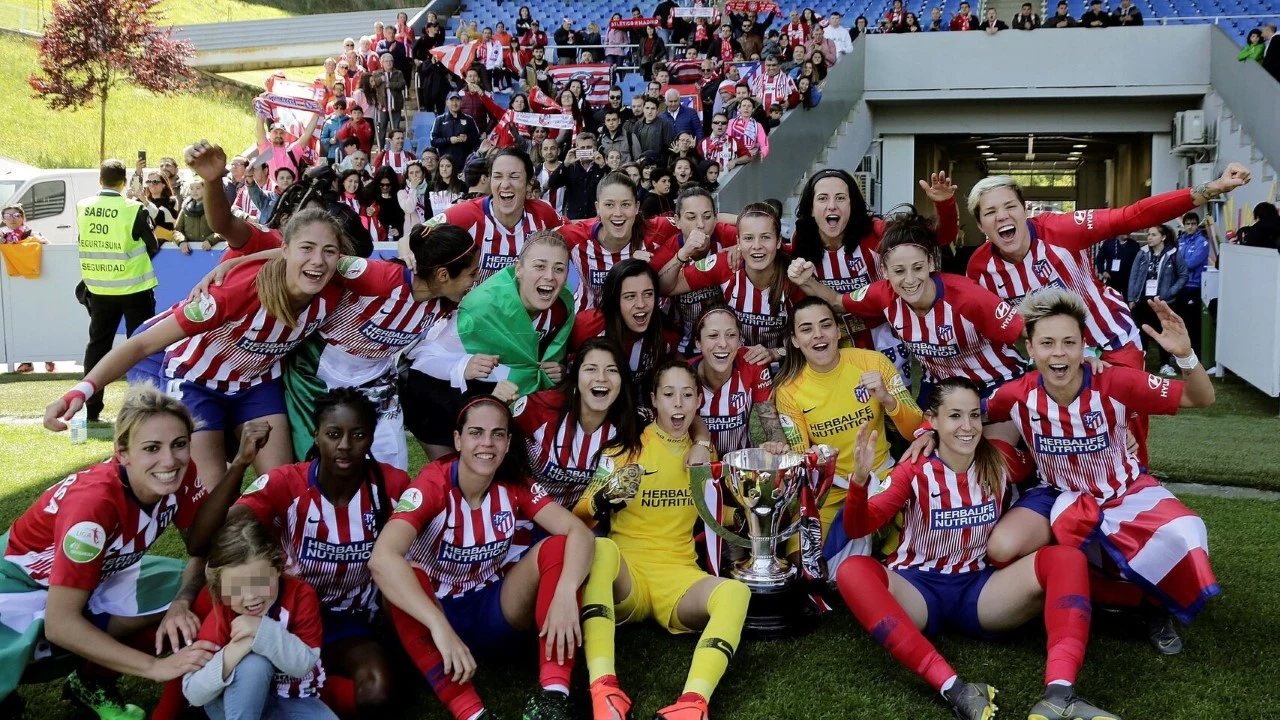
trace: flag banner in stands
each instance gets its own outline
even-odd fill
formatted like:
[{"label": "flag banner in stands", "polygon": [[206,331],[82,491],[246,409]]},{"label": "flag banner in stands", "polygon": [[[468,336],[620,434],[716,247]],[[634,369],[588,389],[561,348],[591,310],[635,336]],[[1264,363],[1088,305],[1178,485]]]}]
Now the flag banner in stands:
[{"label": "flag banner in stands", "polygon": [[553,78],[558,95],[574,79],[581,79],[584,85],[584,91],[589,102],[593,104],[603,104],[607,102],[611,68],[609,64],[599,63],[597,64],[576,64],[556,65],[549,67],[547,71]]},{"label": "flag banner in stands", "polygon": [[515,112],[512,120],[518,125],[537,126],[555,129],[573,131],[575,123],[572,114],[548,114]]},{"label": "flag banner in stands", "polygon": [[757,14],[761,13],[772,14],[778,14],[779,8],[776,2],[756,0],[728,0],[725,5],[726,11],[732,13],[742,13]]},{"label": "flag banner in stands", "polygon": [[714,18],[717,13],[716,9],[711,7],[677,7],[672,9],[671,14],[673,17],[694,18]]},{"label": "flag banner in stands", "polygon": [[[287,80],[281,72],[268,77],[264,84],[266,91],[254,100],[254,111],[269,122],[279,122],[285,125],[287,139],[291,142],[298,139],[313,114],[323,115],[329,92],[320,80],[309,83]],[[322,123],[317,122],[313,135],[308,144],[313,146],[320,133]]]},{"label": "flag banner in stands", "polygon": [[671,83],[686,84],[699,82],[702,78],[701,59],[670,60],[666,64],[670,74]]},{"label": "flag banner in stands", "polygon": [[645,27],[652,26],[657,27],[661,23],[658,17],[642,17],[640,18],[630,18],[611,20],[609,24],[609,29],[621,29],[625,30],[636,29],[641,29]]},{"label": "flag banner in stands", "polygon": [[439,46],[430,50],[431,54],[452,73],[460,77],[464,77],[466,69],[470,67],[476,60],[478,41],[472,41],[464,44]]},{"label": "flag banner in stands", "polygon": [[663,90],[674,89],[680,93],[681,103],[690,107],[701,115],[703,108],[700,94],[697,85],[689,84],[678,85],[674,84],[668,86]]},{"label": "flag banner in stands", "polygon": [[559,113],[567,111],[557,101],[551,98],[537,86],[533,86],[529,91],[528,98],[531,109],[536,112],[555,112]]}]

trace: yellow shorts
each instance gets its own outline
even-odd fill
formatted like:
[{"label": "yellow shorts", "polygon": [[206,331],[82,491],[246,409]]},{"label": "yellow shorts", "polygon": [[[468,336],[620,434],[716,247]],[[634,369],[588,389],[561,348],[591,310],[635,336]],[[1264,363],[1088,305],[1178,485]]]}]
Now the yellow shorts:
[{"label": "yellow shorts", "polygon": [[623,554],[631,579],[631,590],[628,596],[615,604],[615,613],[618,624],[637,622],[651,618],[659,625],[672,634],[694,632],[679,622],[676,611],[678,604],[691,588],[699,582],[712,576],[691,564],[647,561],[628,558]]}]

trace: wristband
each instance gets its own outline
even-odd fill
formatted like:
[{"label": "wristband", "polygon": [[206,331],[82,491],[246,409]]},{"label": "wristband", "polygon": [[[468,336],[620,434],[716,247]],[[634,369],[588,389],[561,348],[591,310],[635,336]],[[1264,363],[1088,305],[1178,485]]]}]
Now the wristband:
[{"label": "wristband", "polygon": [[86,379],[77,383],[71,390],[64,394],[63,399],[69,407],[73,399],[77,397],[83,402],[97,393],[97,388],[92,381]]},{"label": "wristband", "polygon": [[1174,359],[1179,368],[1185,371],[1189,371],[1194,369],[1199,364],[1199,360],[1194,350],[1185,358],[1174,357]]},{"label": "wristband", "polygon": [[928,420],[924,420],[913,434],[913,439],[917,439],[926,433],[935,432],[935,431],[931,424]]}]

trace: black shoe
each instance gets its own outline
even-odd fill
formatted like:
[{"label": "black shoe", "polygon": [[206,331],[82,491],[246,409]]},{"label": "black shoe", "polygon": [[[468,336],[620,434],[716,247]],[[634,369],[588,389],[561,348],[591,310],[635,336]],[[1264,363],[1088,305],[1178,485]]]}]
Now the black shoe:
[{"label": "black shoe", "polygon": [[1145,614],[1144,618],[1150,642],[1157,651],[1165,655],[1174,655],[1180,653],[1183,648],[1183,644],[1175,626],[1173,616],[1165,610],[1154,610]]},{"label": "black shoe", "polygon": [[1046,688],[1044,696],[1031,710],[1027,720],[1119,720],[1118,716],[1094,706],[1075,694],[1073,686],[1051,685]]},{"label": "black shoe", "polygon": [[994,717],[997,710],[994,699],[997,692],[995,688],[982,683],[961,683],[958,679],[949,691],[944,692],[944,696],[950,703],[956,718],[960,720],[989,720]]},{"label": "black shoe", "polygon": [[570,720],[573,716],[573,709],[568,697],[565,693],[553,690],[541,689],[529,698],[522,715],[523,720]]}]

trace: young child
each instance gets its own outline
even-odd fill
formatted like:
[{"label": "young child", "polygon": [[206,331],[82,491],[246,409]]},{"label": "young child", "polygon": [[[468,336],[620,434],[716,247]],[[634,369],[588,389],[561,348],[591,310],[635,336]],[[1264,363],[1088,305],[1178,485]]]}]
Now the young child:
[{"label": "young child", "polygon": [[31,240],[47,245],[47,240],[29,228],[26,224],[26,218],[24,208],[19,204],[12,204],[4,207],[0,214],[3,220],[3,224],[0,228],[0,243],[13,243]]},{"label": "young child", "polygon": [[204,620],[197,639],[210,641],[222,648],[204,668],[186,675],[182,684],[184,695],[193,706],[203,706],[211,720],[282,715],[294,719],[336,720],[336,715],[318,697],[325,675],[320,659],[322,624],[317,594],[305,581],[282,574],[286,555],[269,530],[255,518],[244,518],[225,525],[216,535],[206,565],[208,589],[214,601],[213,610]]}]

